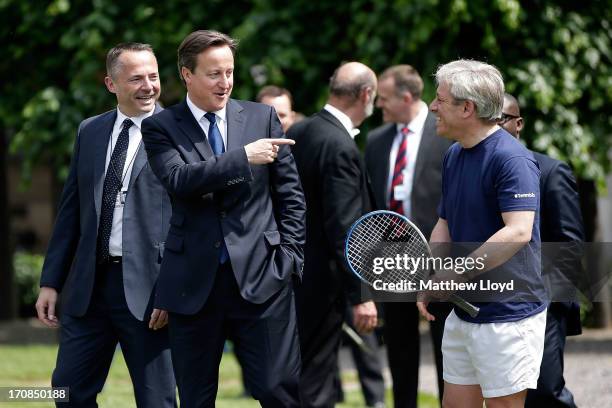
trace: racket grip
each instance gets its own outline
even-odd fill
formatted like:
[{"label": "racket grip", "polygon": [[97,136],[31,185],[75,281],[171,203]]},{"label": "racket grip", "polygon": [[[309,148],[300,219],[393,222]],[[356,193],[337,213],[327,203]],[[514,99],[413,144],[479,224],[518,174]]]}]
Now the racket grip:
[{"label": "racket grip", "polygon": [[456,295],[457,294],[452,294],[450,298],[450,301],[467,313],[470,317],[474,318],[478,315],[479,311],[479,308],[467,301]]}]

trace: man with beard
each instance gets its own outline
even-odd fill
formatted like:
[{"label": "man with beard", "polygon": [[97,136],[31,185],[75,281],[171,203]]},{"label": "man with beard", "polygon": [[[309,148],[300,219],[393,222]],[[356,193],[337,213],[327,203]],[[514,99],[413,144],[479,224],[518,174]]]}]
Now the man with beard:
[{"label": "man with beard", "polygon": [[287,136],[296,141],[293,151],[304,190],[308,210],[306,218],[307,238],[305,248],[305,267],[302,284],[297,288],[296,293],[302,367],[300,390],[303,407],[330,407],[334,405],[336,397],[334,378],[342,327],[347,301],[351,304],[354,324],[359,331],[371,331],[377,324],[377,310],[367,291],[362,297],[362,287],[358,278],[349,271],[344,258],[344,247],[346,235],[350,227],[359,217],[370,209],[370,200],[365,167],[353,138],[359,132],[356,128],[372,113],[377,86],[376,76],[370,68],[358,62],[350,62],[340,66],[333,75],[330,81],[328,102],[321,111],[292,127]]}]

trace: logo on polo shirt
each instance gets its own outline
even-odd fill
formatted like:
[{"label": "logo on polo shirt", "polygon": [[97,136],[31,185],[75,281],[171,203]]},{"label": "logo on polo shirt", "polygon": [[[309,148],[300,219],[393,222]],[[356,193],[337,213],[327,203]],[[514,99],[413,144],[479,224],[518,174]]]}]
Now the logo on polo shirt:
[{"label": "logo on polo shirt", "polygon": [[534,198],[536,197],[535,193],[531,192],[532,193],[520,193],[514,194],[514,198]]}]

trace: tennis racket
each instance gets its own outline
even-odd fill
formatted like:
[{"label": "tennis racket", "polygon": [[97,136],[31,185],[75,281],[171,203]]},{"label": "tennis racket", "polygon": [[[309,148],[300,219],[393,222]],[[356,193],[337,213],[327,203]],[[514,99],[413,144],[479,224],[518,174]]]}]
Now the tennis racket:
[{"label": "tennis racket", "polygon": [[[431,272],[425,259],[431,258],[431,251],[426,239],[420,230],[406,217],[397,213],[389,211],[375,211],[366,214],[357,220],[350,229],[345,243],[345,256],[348,264],[353,273],[370,286],[374,286],[375,282],[397,283],[404,282],[403,289],[396,292],[410,292],[417,291],[407,289],[409,282],[413,282],[412,287],[419,287],[419,282],[428,280]],[[398,255],[422,259],[420,266],[411,269],[387,268],[376,260],[395,259]],[[454,294],[448,299],[472,317],[476,317],[479,311],[477,307]]]}]

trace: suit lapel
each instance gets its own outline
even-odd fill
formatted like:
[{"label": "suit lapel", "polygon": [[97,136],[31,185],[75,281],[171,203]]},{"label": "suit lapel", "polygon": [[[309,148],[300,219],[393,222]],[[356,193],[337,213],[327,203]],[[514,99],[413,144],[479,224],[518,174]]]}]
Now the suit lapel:
[{"label": "suit lapel", "polygon": [[101,205],[104,181],[106,157],[110,138],[117,115],[116,110],[104,116],[92,123],[88,131],[94,135],[94,192],[94,199],[97,217],[98,221],[100,217]]},{"label": "suit lapel", "polygon": [[426,159],[428,156],[428,152],[431,147],[433,141],[432,138],[435,137],[435,116],[430,113],[428,113],[424,126],[422,135],[417,155],[415,166],[413,182],[413,186],[415,186],[420,178],[420,175],[424,168]]},{"label": "suit lapel", "polygon": [[390,154],[393,142],[397,132],[396,127],[394,123],[389,125],[381,139],[381,141],[377,151],[378,152],[377,156],[382,160],[384,165],[379,167],[381,171],[376,172],[373,178],[372,183],[375,189],[374,193],[378,198],[379,202],[383,208],[386,206],[387,197],[386,199],[387,191],[388,177],[390,169]]},{"label": "suit lapel", "polygon": [[207,159],[211,158],[213,154],[212,150],[201,127],[197,122],[187,104],[185,98],[174,112],[177,123],[178,126],[181,130],[191,141],[202,158]]},{"label": "suit lapel", "polygon": [[[141,142],[136,153],[133,164],[129,182],[128,191],[131,189],[135,181],[139,175],[142,169],[147,162],[147,158],[146,153],[143,142]],[[153,114],[157,114],[163,110],[157,103]]]},{"label": "suit lapel", "polygon": [[245,123],[245,116],[243,112],[243,108],[237,101],[230,99],[227,105],[226,115],[227,125],[227,151],[239,148],[243,146],[243,139]]},{"label": "suit lapel", "polygon": [[350,137],[350,135],[347,130],[338,119],[325,109],[323,109],[318,113],[321,117],[340,129],[349,137]]},{"label": "suit lapel", "polygon": [[132,171],[130,177],[128,188],[129,192],[145,164],[147,163],[147,159],[146,152],[144,147],[144,143],[141,142],[138,148],[132,167]]}]

